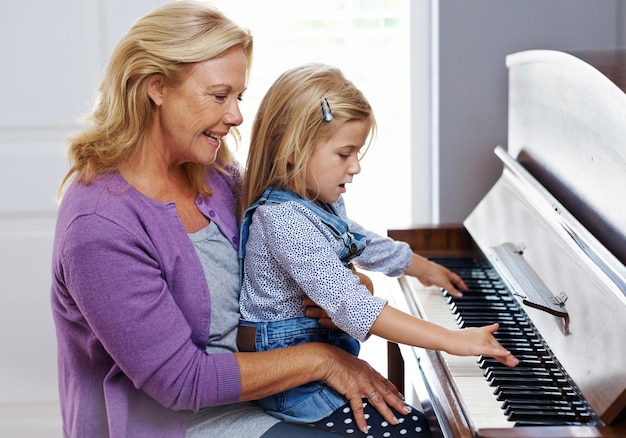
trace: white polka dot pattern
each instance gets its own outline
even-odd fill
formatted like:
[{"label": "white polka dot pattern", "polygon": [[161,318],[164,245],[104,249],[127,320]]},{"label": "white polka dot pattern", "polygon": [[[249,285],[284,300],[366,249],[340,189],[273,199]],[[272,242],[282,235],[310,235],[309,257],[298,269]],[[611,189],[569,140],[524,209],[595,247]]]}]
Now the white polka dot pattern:
[{"label": "white polka dot pattern", "polygon": [[[413,409],[411,413],[405,415],[395,412],[399,421],[399,425],[390,425],[369,403],[364,403],[363,406],[366,418],[374,418],[374,420],[368,422],[368,432],[366,437],[371,438],[383,438],[402,437],[409,436],[423,438],[433,438],[428,428],[424,414],[417,410]],[[343,409],[339,409],[332,414],[326,419],[316,423],[308,424],[310,426],[335,433],[339,436],[349,436],[353,434],[356,436],[365,436],[354,428],[349,426],[353,422],[353,415],[349,405],[346,405]]]}]

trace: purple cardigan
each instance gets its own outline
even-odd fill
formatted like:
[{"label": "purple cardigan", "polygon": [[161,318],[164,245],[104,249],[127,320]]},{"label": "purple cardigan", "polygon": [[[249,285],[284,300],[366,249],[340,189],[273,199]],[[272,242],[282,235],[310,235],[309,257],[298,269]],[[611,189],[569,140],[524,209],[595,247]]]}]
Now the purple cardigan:
[{"label": "purple cardigan", "polygon": [[[185,433],[190,413],[203,407],[236,402],[241,390],[239,369],[233,353],[206,355],[204,349],[209,338],[211,308],[208,289],[200,262],[172,203],[160,203],[146,197],[132,187],[117,173],[88,185],[73,183],[65,194],[59,210],[53,252],[51,301],[58,342],[59,390],[65,437],[182,437]],[[209,183],[215,194],[211,197],[200,196],[196,202],[200,211],[217,224],[236,250],[239,236],[236,215],[238,179],[211,172]]]}]

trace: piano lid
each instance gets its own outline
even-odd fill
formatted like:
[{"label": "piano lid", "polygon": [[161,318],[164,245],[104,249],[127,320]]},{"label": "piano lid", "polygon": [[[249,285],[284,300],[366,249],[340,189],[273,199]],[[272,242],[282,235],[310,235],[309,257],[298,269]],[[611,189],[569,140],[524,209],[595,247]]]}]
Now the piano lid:
[{"label": "piano lid", "polygon": [[626,93],[626,49],[612,50],[587,50],[568,53],[553,51],[528,51],[509,55],[506,60],[509,71],[509,98],[508,151],[543,185],[622,263],[626,265],[626,196],[622,193],[626,183]]},{"label": "piano lid", "polygon": [[[555,355],[570,375],[592,407],[605,423],[610,424],[626,407],[626,350],[623,338],[626,326],[626,197],[621,193],[626,184],[626,96],[622,90],[593,66],[570,54],[550,51],[529,51],[507,56],[509,70],[509,155],[501,147],[495,150],[504,165],[502,176],[464,222],[465,228],[522,302],[527,313]],[[539,277],[540,287],[528,285]]]}]

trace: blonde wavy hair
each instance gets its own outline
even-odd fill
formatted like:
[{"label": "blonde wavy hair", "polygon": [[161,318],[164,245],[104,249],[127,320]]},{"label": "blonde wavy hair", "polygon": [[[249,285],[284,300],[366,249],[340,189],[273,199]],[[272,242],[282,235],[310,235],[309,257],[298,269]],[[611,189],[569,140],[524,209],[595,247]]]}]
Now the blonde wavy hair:
[{"label": "blonde wavy hair", "polygon": [[[372,143],[376,130],[376,123],[372,109],[364,95],[351,81],[347,80],[338,68],[318,63],[311,63],[290,69],[282,74],[273,84],[264,97],[256,114],[251,133],[251,139],[241,200],[242,212],[255,202],[269,186],[292,190],[305,198],[306,192],[306,166],[315,146],[330,136],[344,123],[352,120],[371,121],[371,128],[367,148]],[[326,122],[322,116],[321,101],[323,97],[327,99],[333,114],[332,120]]]},{"label": "blonde wavy hair", "polygon": [[[113,171],[137,153],[140,157],[144,152],[141,141],[152,121],[155,106],[148,94],[147,87],[150,78],[159,75],[174,87],[183,82],[193,64],[218,57],[234,46],[242,46],[250,67],[252,61],[253,39],[249,31],[240,27],[227,18],[222,12],[204,3],[192,1],[176,1],[156,9],[137,21],[115,47],[108,64],[104,78],[99,87],[98,97],[94,110],[87,118],[91,123],[84,131],[70,138],[69,159],[71,167],[62,182],[59,191],[59,197],[73,178],[87,185],[99,176]],[[184,167],[191,184],[199,193],[211,194],[210,188],[203,183],[209,166],[196,163],[185,163]],[[216,162],[212,166],[223,173],[234,160],[231,150],[224,144],[219,150]],[[240,140],[239,131],[231,129],[232,137],[237,144]]]}]

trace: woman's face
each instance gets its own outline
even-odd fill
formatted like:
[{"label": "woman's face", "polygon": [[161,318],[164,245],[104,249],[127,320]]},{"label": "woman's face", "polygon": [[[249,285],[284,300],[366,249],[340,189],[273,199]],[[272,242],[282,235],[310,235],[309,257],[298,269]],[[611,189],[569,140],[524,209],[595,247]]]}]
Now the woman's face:
[{"label": "woman's face", "polygon": [[371,121],[352,120],[341,124],[328,139],[316,145],[307,163],[306,172],[306,179],[307,197],[312,200],[317,200],[327,203],[338,201],[340,195],[346,192],[346,184],[351,183],[354,175],[358,174],[361,169],[358,154],[365,143],[371,128]]},{"label": "woman's face", "polygon": [[239,102],[246,87],[247,60],[242,48],[238,46],[232,48],[219,57],[194,64],[189,70],[189,74],[182,84],[174,87],[161,83],[151,89],[151,96],[159,108],[154,121],[154,129],[150,138],[151,146],[155,146],[168,165],[177,165],[187,162],[210,164],[215,161],[222,137],[226,135],[232,127],[240,125],[243,120],[239,107]]}]

